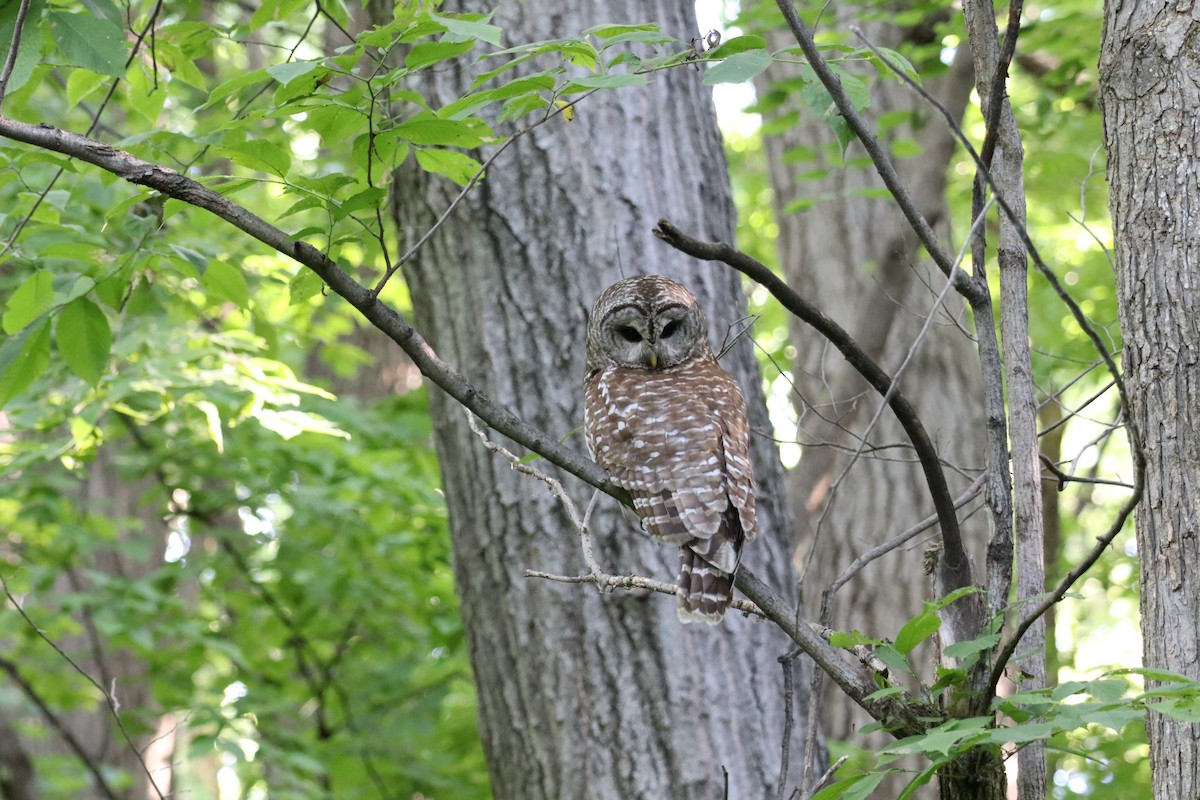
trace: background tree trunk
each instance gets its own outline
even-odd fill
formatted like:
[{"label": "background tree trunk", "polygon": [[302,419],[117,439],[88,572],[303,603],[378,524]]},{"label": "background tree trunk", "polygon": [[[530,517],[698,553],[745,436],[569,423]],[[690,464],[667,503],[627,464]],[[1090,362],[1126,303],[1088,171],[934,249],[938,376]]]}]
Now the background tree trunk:
[{"label": "background tree trunk", "polygon": [[[1145,665],[1200,678],[1200,440],[1200,224],[1200,127],[1198,23],[1194,8],[1160,2],[1136,3],[1106,2],[1100,78],[1111,211],[1114,229],[1118,306],[1124,337],[1124,364],[1133,421],[1142,438],[1147,459],[1146,490],[1137,514],[1137,536],[1141,578],[1141,606]],[[1200,724],[1181,724],[1157,713],[1147,718],[1155,798],[1159,800],[1190,800],[1200,796]]]},{"label": "background tree trunk", "polygon": [[[513,471],[472,436],[458,404],[436,392],[431,399],[454,541],[456,575],[479,693],[480,726],[496,798],[703,798],[772,796],[778,779],[784,722],[781,669],[776,659],[791,649],[777,629],[732,615],[719,627],[679,625],[671,596],[599,595],[593,587],[555,584],[521,576],[527,567],[572,575],[585,571],[577,536],[545,486]],[[542,428],[568,438],[582,451],[582,383],[586,313],[602,289],[625,274],[666,273],[682,279],[701,298],[718,344],[745,307],[737,276],[720,266],[690,263],[649,235],[660,215],[701,237],[732,240],[734,212],[713,104],[695,69],[660,73],[648,87],[596,95],[582,103],[573,122],[558,119],[521,139],[490,169],[487,179],[406,270],[417,321],[444,359],[470,376],[484,392]],[[723,361],[745,389],[753,416],[761,537],[746,549],[745,564],[784,592],[792,585],[787,546],[789,524],[780,469],[749,341],[741,340]],[[696,27],[689,0],[560,3],[533,0],[503,6],[494,19],[512,43],[572,35],[600,22],[658,20],[669,33],[686,39]],[[591,522],[598,558],[605,569],[672,580],[677,566],[674,549],[651,543],[605,499]],[[458,189],[435,176],[406,174],[398,179],[395,214],[402,230],[418,236]],[[444,100],[463,92],[472,78],[447,66],[430,89]],[[807,672],[798,676],[797,723],[803,731]],[[565,481],[576,501],[586,505],[592,491],[569,477]],[[486,11],[481,5],[454,3],[446,11]]]},{"label": "background tree trunk", "polygon": [[[863,194],[883,187],[873,166],[848,163],[863,151],[852,144],[844,157],[830,127],[793,92],[785,104],[767,113],[770,120],[799,112],[796,124],[764,138],[779,227],[778,258],[790,285],[846,328],[873,358],[893,375],[906,357],[946,280],[925,255],[893,200]],[[933,512],[928,489],[913,456],[900,426],[886,409],[866,434],[881,400],[833,348],[827,346],[798,321],[793,324],[795,403],[804,455],[790,477],[797,527],[796,556],[806,607],[819,608],[821,592],[859,556]],[[968,326],[959,297],[953,291],[900,379],[905,393],[916,406],[948,467],[952,493],[960,494],[985,463],[978,359],[973,343],[960,328]],[[875,562],[840,590],[833,603],[832,627],[843,630],[859,629],[871,636],[891,636],[931,598],[922,563],[923,549],[938,536],[935,529]],[[895,162],[923,214],[950,242],[945,178],[956,146],[948,128],[930,105],[898,81],[877,79],[872,84],[871,117],[893,112],[910,113],[912,121],[880,134],[885,142],[909,137],[920,146],[921,153]],[[863,8],[834,5],[823,9],[821,26],[843,31],[858,23],[873,44],[894,49],[904,41],[931,42],[935,24],[904,30],[881,22],[862,24]],[[958,119],[965,108],[974,82],[970,54],[964,45],[958,51],[948,71],[924,84]],[[829,738],[862,741],[856,731],[871,720],[833,687],[826,687],[821,718]],[[796,75],[789,65],[775,64],[757,88],[770,107],[772,84]],[[987,531],[983,520],[963,527],[968,542],[980,556]],[[914,652],[916,667],[932,675],[930,648]],[[796,45],[784,30],[771,34],[772,49]],[[863,434],[878,451],[866,447],[847,473],[847,468]],[[880,796],[896,796],[907,780],[884,783]],[[793,201],[807,198],[812,204],[797,213],[786,210]],[[889,739],[881,733],[872,742],[883,746]]]}]

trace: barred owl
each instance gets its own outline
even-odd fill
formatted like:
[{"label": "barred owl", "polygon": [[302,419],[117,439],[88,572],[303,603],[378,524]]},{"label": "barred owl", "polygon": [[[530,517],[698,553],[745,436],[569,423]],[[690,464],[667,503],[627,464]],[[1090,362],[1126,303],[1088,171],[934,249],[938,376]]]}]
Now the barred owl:
[{"label": "barred owl", "polygon": [[585,430],[588,447],[598,464],[608,470],[614,482],[629,492],[644,529],[656,539],[680,546],[680,568],[677,585],[677,611],[682,622],[720,623],[730,602],[742,544],[756,534],[755,491],[749,448],[746,404],[737,382],[721,368],[711,351],[706,317],[691,292],[674,280],[660,275],[623,279],[602,292],[590,314],[587,335],[587,371],[585,381]]}]

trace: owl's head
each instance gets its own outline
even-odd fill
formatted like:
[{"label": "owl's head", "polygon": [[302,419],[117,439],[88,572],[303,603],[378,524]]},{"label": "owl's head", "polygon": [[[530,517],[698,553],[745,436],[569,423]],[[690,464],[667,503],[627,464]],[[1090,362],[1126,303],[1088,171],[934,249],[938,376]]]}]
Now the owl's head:
[{"label": "owl's head", "polygon": [[613,365],[649,370],[669,370],[711,354],[706,317],[693,294],[678,282],[664,276],[652,275],[624,279],[607,288],[597,300],[589,317],[587,341],[587,366],[589,372]]}]

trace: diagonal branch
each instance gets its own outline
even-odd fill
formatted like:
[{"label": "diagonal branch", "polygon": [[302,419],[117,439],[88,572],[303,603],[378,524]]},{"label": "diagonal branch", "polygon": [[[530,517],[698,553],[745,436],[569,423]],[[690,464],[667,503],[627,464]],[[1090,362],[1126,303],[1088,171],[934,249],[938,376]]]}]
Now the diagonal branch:
[{"label": "diagonal branch", "polygon": [[49,706],[36,690],[21,674],[16,664],[8,659],[0,658],[0,667],[21,690],[24,695],[35,705],[51,727],[55,729],[93,777],[99,792],[110,800],[118,800],[118,795],[105,778],[102,770],[83,745],[66,724]]},{"label": "diagonal branch", "polygon": [[[940,242],[928,221],[923,216],[878,140],[843,88],[840,79],[828,65],[817,46],[811,32],[799,16],[791,0],[777,0],[777,4],[792,33],[802,50],[809,65],[829,94],[839,113],[867,152],[882,180],[928,253],[947,278],[954,274],[953,259]],[[955,289],[970,302],[987,290],[959,271],[954,279]]]},{"label": "diagonal branch", "polygon": [[24,25],[32,0],[21,0],[15,19],[14,28],[7,56],[0,75],[0,104],[2,104],[6,94],[9,81],[14,70],[23,32]]},{"label": "diagonal branch", "polygon": [[857,344],[844,329],[822,312],[805,301],[764,265],[725,243],[707,243],[688,237],[667,220],[660,220],[654,234],[685,254],[702,260],[721,261],[765,287],[788,311],[811,326],[841,352],[849,364],[883,396],[912,442],[921,464],[937,513],[943,539],[944,555],[940,562],[947,573],[945,583],[948,591],[972,585],[970,565],[962,540],[954,505],[936,449],[912,405],[896,387],[894,382]]},{"label": "diagonal branch", "polygon": [[152,188],[171,198],[204,209],[316,273],[334,291],[404,350],[425,377],[473,412],[494,429],[588,483],[625,502],[629,495],[609,481],[608,474],[592,461],[559,443],[557,439],[524,421],[477,389],[468,379],[443,361],[417,330],[411,327],[398,313],[350,276],[346,269],[309,244],[297,239],[214,191],[172,169],[146,161],[127,152],[49,125],[34,125],[0,116],[0,135],[72,157],[105,170],[133,184]]}]

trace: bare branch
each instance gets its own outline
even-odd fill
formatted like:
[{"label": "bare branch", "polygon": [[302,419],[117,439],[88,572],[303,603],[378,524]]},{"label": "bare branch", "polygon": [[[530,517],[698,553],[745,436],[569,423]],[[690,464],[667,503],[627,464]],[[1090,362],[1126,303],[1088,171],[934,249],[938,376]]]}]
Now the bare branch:
[{"label": "bare branch", "polygon": [[21,674],[16,664],[8,659],[0,658],[0,669],[5,671],[22,692],[36,707],[49,724],[63,739],[71,750],[91,774],[99,791],[110,800],[119,800],[119,796],[108,783],[100,767],[63,721],[54,712],[32,686]]},{"label": "bare branch", "polygon": [[807,796],[809,800],[829,781],[836,772],[848,759],[849,755],[843,755],[834,762],[820,777],[814,784],[810,792]]},{"label": "bare branch", "polygon": [[[30,629],[45,642],[71,667],[101,693],[118,728],[127,745],[136,757],[159,800],[164,800],[164,796],[141,756],[141,752],[132,739],[119,713],[119,703],[114,693],[115,680],[110,688],[104,687],[76,662],[33,621],[12,593],[4,576],[0,573],[0,587],[5,597]],[[89,769],[94,771],[94,766],[82,750],[76,750],[77,754],[84,760]],[[21,685],[24,689],[26,685],[18,673],[10,670],[10,676]],[[48,708],[43,708],[43,712],[54,725],[52,715]],[[42,708],[40,699],[34,701]],[[7,670],[6,661],[0,664]],[[64,728],[61,732],[66,736],[66,732]]]},{"label": "bare branch", "polygon": [[[793,35],[800,46],[810,67],[830,95],[840,114],[869,155],[886,187],[891,193],[901,211],[933,260],[948,278],[953,272],[953,262],[899,177],[889,158],[842,87],[840,79],[827,64],[807,27],[799,16],[791,0],[777,0],[777,4]],[[970,301],[986,289],[961,272],[954,280],[956,290]]]},{"label": "bare branch", "polygon": [[829,317],[803,299],[764,265],[725,243],[705,243],[687,236],[667,220],[660,220],[654,234],[680,251],[701,260],[720,261],[746,275],[764,287],[791,313],[811,326],[839,350],[850,365],[884,397],[912,442],[919,458],[938,516],[944,544],[944,555],[941,561],[946,571],[946,586],[951,590],[971,585],[970,564],[963,545],[953,503],[936,450],[913,406],[894,385],[894,381],[861,349],[848,333]]},{"label": "bare branch", "polygon": [[6,94],[9,81],[14,70],[26,19],[32,0],[21,0],[16,16],[9,48],[3,68],[0,72],[0,104],[1,106]]},{"label": "bare branch", "polygon": [[579,478],[626,503],[629,495],[611,482],[605,472],[594,463],[523,420],[479,391],[468,379],[441,360],[424,338],[390,307],[352,278],[343,267],[306,242],[290,238],[286,233],[214,191],[171,169],[145,161],[127,152],[51,126],[30,124],[0,116],[0,135],[76,158],[138,185],[150,187],[166,195],[208,211],[318,274],[325,283],[404,350],[425,377],[472,411],[494,429],[542,456]]},{"label": "bare branch", "polygon": [[[832,582],[823,590],[822,595],[820,618],[823,624],[828,624],[833,595],[846,583],[852,579],[870,563],[900,547],[938,523],[938,515],[934,514],[917,523],[894,537],[859,556]],[[953,502],[956,510],[967,504],[978,495],[986,479],[986,475],[980,474],[967,490]]]}]

